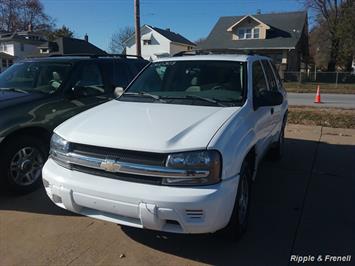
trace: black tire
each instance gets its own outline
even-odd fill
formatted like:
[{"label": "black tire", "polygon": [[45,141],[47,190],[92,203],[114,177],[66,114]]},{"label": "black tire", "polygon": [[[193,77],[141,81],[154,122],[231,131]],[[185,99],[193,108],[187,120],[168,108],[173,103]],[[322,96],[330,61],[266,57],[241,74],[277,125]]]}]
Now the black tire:
[{"label": "black tire", "polygon": [[270,149],[269,154],[270,159],[276,161],[281,159],[283,155],[284,143],[284,137],[285,127],[285,123],[283,123],[278,140],[276,143],[274,143],[273,147]]},{"label": "black tire", "polygon": [[23,194],[31,192],[37,189],[42,183],[42,168],[48,156],[48,147],[43,142],[36,138],[29,136],[18,136],[9,140],[1,147],[0,177],[7,188],[13,192],[19,194]]},{"label": "black tire", "polygon": [[[240,239],[242,235],[246,232],[247,228],[250,207],[251,193],[251,184],[252,172],[249,164],[247,160],[245,160],[242,165],[240,173],[240,178],[238,188],[233,210],[230,220],[228,224],[222,231],[229,239],[236,240]],[[243,193],[247,193],[245,201],[241,198],[246,195]],[[242,201],[246,204],[243,208]]]}]

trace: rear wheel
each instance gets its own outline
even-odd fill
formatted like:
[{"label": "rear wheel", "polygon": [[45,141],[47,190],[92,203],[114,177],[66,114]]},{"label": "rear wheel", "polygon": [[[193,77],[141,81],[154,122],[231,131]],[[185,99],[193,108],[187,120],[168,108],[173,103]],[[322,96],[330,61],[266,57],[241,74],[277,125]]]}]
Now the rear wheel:
[{"label": "rear wheel", "polygon": [[245,232],[247,228],[248,219],[250,206],[251,186],[251,170],[248,161],[244,161],[242,165],[240,173],[240,178],[236,197],[232,214],[229,222],[227,226],[223,231],[228,234],[228,237],[232,237],[234,239],[239,239]]},{"label": "rear wheel", "polygon": [[39,140],[35,138],[26,136],[20,136],[7,142],[2,149],[0,167],[0,176],[7,187],[8,186],[13,192],[22,193],[27,193],[36,189],[41,183],[41,176],[42,168],[47,158],[48,150],[44,144]]}]

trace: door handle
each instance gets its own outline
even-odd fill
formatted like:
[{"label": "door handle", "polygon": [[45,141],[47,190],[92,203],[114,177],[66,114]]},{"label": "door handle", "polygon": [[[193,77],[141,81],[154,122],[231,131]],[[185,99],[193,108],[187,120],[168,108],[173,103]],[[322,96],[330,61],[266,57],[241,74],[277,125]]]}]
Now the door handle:
[{"label": "door handle", "polygon": [[271,108],[270,111],[272,115],[274,112],[274,108]]}]

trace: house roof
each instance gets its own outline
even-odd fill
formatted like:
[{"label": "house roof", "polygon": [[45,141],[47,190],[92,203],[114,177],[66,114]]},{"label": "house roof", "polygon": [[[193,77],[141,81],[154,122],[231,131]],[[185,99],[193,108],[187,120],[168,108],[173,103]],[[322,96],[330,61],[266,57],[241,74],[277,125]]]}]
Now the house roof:
[{"label": "house roof", "polygon": [[52,41],[46,42],[39,46],[38,48],[45,48],[49,49],[51,54],[61,54],[65,55],[76,54],[105,54],[107,53],[89,42],[85,41],[85,40],[67,37],[62,37]]},{"label": "house roof", "polygon": [[0,58],[3,59],[13,59],[16,57],[9,54],[2,52],[0,52]]},{"label": "house roof", "polygon": [[233,29],[247,18],[250,18],[261,24],[264,24],[262,25],[266,26],[267,29],[270,29],[270,27],[266,24],[258,19],[251,15],[247,15],[245,16],[234,24],[227,29],[227,31],[232,31]]},{"label": "house roof", "polygon": [[229,28],[244,18],[246,16],[235,16],[221,17],[218,21],[205,41],[199,45],[199,48],[204,49],[211,49],[215,48],[222,49],[280,49],[291,49],[296,47],[302,34],[304,27],[307,22],[307,12],[288,12],[284,13],[276,13],[252,15],[253,17],[269,26],[270,28],[267,32],[266,39],[235,40],[232,39],[231,32],[227,31]]},{"label": "house roof", "polygon": [[196,44],[190,41],[181,35],[177,33],[173,32],[168,29],[163,29],[151,26],[149,25],[145,25],[147,26],[154,30],[165,37],[166,38],[173,42],[192,46],[196,46]]},{"label": "house roof", "polygon": [[[35,45],[38,45],[44,42],[45,40],[42,36],[41,34],[34,32],[15,32],[13,33],[3,32],[1,33],[0,34],[0,42],[14,42],[12,41],[23,43]],[[34,39],[35,36],[38,39]]]}]

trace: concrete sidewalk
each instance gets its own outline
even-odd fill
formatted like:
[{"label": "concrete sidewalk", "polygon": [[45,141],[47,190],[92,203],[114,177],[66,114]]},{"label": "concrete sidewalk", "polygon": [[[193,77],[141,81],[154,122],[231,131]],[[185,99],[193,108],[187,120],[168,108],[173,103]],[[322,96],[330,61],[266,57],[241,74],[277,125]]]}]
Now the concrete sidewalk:
[{"label": "concrete sidewalk", "polygon": [[164,234],[124,227],[72,214],[56,207],[47,198],[42,190],[23,197],[13,197],[0,192],[0,265],[153,265],[196,265],[200,264],[227,265],[294,265],[289,261],[292,255],[310,256],[327,255],[353,255],[351,263],[333,263],[324,265],[355,265],[355,259],[355,130],[303,126],[299,125],[287,125],[286,138],[285,157],[279,162],[264,161],[260,167],[256,181],[253,187],[252,204],[248,233],[237,243],[232,243],[218,236],[210,235],[191,236],[185,235]]}]

